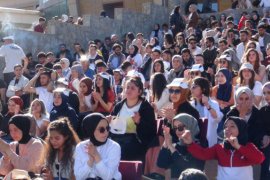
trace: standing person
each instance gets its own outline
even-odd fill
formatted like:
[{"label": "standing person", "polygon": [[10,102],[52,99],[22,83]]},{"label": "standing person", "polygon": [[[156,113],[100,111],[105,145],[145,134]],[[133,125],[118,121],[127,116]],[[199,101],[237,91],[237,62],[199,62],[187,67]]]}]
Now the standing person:
[{"label": "standing person", "polygon": [[247,125],[245,121],[240,118],[236,117],[230,117],[225,121],[224,128],[224,140],[223,144],[217,144],[212,147],[208,148],[204,148],[197,144],[193,142],[193,140],[190,131],[185,130],[182,134],[181,140],[188,145],[188,151],[195,157],[202,160],[206,160],[217,159],[219,164],[218,169],[217,180],[239,180],[237,179],[253,180],[253,174],[252,165],[256,165],[262,163],[264,159],[263,154],[257,149],[255,145],[248,140],[247,133]]},{"label": "standing person", "polygon": [[5,175],[14,169],[19,169],[34,173],[39,173],[42,163],[40,160],[40,154],[42,154],[44,146],[40,140],[35,138],[31,137],[30,132],[31,123],[29,117],[22,115],[16,115],[9,120],[8,126],[11,136],[14,141],[9,144],[0,139],[0,150],[4,155],[0,161],[0,174]]},{"label": "standing person", "polygon": [[[94,113],[87,116],[83,119],[82,126],[83,131],[86,139],[80,143],[76,146],[74,158],[75,158],[74,169],[75,178],[79,180],[84,179],[101,179],[108,180],[112,179],[119,180],[122,178],[120,173],[118,169],[120,161],[121,155],[121,150],[119,144],[109,138],[108,139],[110,128],[109,123],[105,116],[99,113]],[[135,149],[132,150],[135,151]]]},{"label": "standing person", "polygon": [[56,55],[56,58],[59,59],[65,58],[69,60],[70,65],[71,67],[74,60],[71,53],[69,49],[67,49],[66,44],[60,44],[59,47],[59,51]]},{"label": "standing person", "polygon": [[129,55],[126,60],[127,60],[132,64],[133,68],[134,69],[135,69],[139,68],[142,64],[143,63],[142,60],[142,56],[139,52],[138,46],[134,45],[130,45],[129,48]]},{"label": "standing person", "polygon": [[48,128],[48,135],[46,139],[46,148],[44,152],[45,162],[45,166],[42,170],[43,173],[40,175],[46,180],[57,179],[66,180],[70,179],[71,180],[75,180],[73,166],[74,168],[74,153],[76,145],[80,142],[79,138],[70,124],[68,119],[62,118],[55,121],[50,124]]},{"label": "standing person", "polygon": [[5,64],[6,64],[3,72],[5,84],[9,84],[12,79],[13,79],[14,75],[13,71],[16,64],[22,65],[22,60],[27,61],[26,55],[25,54],[21,47],[15,44],[14,41],[14,37],[12,36],[3,37],[4,43],[0,48],[0,55],[4,56],[5,60]]},{"label": "standing person", "polygon": [[155,23],[154,28],[151,33],[150,36],[150,41],[152,37],[153,38],[156,37],[158,39],[160,47],[163,43],[162,44],[163,40],[163,32],[161,28],[160,29],[160,24],[156,24]]},{"label": "standing person", "polygon": [[177,36],[175,35],[179,32],[183,32],[183,31],[185,28],[184,22],[183,18],[180,13],[181,13],[181,11],[180,6],[176,6],[173,10],[170,15],[170,26],[173,32],[173,36]]},{"label": "standing person", "polygon": [[191,4],[189,7],[189,11],[190,13],[188,17],[188,20],[186,29],[189,29],[191,27],[194,29],[196,29],[198,24],[199,18],[199,16],[197,10],[197,5],[195,4]]},{"label": "standing person", "polygon": [[75,53],[72,55],[75,57],[73,57],[75,61],[80,61],[81,57],[81,56],[85,54],[85,50],[81,47],[80,43],[74,43],[74,47]]},{"label": "standing person", "polygon": [[[132,77],[126,82],[125,91],[125,96],[127,97],[115,105],[114,109],[111,114],[112,115],[110,123],[111,131],[111,138],[115,141],[119,143],[121,147],[121,160],[143,160],[148,146],[156,134],[156,127],[154,110],[151,106],[148,101],[141,97],[144,91],[143,86],[140,77]],[[133,150],[136,149],[136,151]]]}]

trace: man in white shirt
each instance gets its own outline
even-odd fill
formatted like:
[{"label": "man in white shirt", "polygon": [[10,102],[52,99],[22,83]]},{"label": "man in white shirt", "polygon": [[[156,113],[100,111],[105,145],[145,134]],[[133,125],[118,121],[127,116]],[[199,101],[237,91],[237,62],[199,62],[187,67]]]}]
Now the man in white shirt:
[{"label": "man in white shirt", "polygon": [[245,47],[249,40],[248,35],[248,31],[246,30],[241,30],[240,33],[240,39],[241,43],[237,45],[236,50],[237,56],[239,60],[243,60],[242,59],[243,56],[245,51]]},{"label": "man in white shirt", "polygon": [[[34,93],[38,95],[40,100],[41,100],[44,102],[47,112],[49,112],[52,110],[53,106],[53,92],[52,94],[53,88],[53,81],[56,77],[56,72],[52,71],[46,71],[42,68],[40,68],[40,69],[36,75],[30,80],[24,88],[23,91],[25,92]],[[40,85],[42,86],[38,87],[35,87],[34,84],[39,77]]]},{"label": "man in white shirt", "polygon": [[193,37],[189,38],[188,40],[189,46],[188,44],[189,48],[189,49],[193,57],[194,57],[198,54],[202,54],[203,52],[201,48],[197,46],[197,43],[195,38]]},{"label": "man in white shirt", "polygon": [[4,76],[4,80],[8,85],[11,80],[12,80],[14,76],[13,69],[16,64],[22,65],[22,60],[26,60],[26,56],[24,52],[21,47],[15,44],[14,43],[14,37],[12,36],[8,36],[3,38],[5,44],[0,47],[0,55],[4,57],[5,59],[5,64],[6,62],[5,68],[3,72]]}]

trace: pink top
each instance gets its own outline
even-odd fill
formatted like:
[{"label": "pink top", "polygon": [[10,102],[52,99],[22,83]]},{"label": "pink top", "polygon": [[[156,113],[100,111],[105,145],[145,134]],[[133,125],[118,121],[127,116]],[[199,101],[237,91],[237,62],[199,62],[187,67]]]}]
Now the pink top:
[{"label": "pink top", "polygon": [[5,175],[7,174],[14,169],[20,169],[25,170],[29,172],[40,173],[41,165],[42,165],[41,158],[43,151],[44,147],[41,141],[37,139],[33,138],[31,138],[29,142],[26,144],[20,144],[19,147],[19,155],[16,154],[16,146],[18,142],[14,142],[10,143],[10,148],[11,146],[12,153],[10,157],[2,157],[0,161],[0,174]]}]

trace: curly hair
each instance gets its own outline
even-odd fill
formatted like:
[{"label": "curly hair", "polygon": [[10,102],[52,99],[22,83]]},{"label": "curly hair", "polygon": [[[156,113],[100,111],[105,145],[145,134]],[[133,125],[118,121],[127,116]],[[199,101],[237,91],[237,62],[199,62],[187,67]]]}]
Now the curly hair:
[{"label": "curly hair", "polygon": [[45,152],[46,162],[47,166],[51,169],[55,161],[58,149],[53,148],[53,147],[50,141],[50,134],[52,131],[56,131],[58,133],[64,136],[66,139],[63,145],[63,156],[60,162],[61,163],[61,167],[63,167],[63,170],[68,170],[68,166],[71,165],[72,168],[74,164],[73,153],[76,146],[80,141],[79,137],[78,136],[72,127],[68,118],[62,118],[50,123],[48,130],[48,135],[45,141],[46,141],[46,148]]}]

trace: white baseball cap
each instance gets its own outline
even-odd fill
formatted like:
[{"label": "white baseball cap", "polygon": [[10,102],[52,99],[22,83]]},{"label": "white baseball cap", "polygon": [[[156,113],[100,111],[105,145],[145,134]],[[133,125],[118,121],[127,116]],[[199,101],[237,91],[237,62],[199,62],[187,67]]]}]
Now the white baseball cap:
[{"label": "white baseball cap", "polygon": [[232,60],[231,56],[227,54],[224,54],[220,56],[219,59],[226,59],[227,61],[231,61]]},{"label": "white baseball cap", "polygon": [[203,65],[199,64],[194,64],[190,70],[190,72],[194,71],[198,71],[203,72],[204,70],[204,69]]},{"label": "white baseball cap", "polygon": [[7,39],[12,40],[14,41],[14,36],[5,36],[7,37],[3,37],[3,40],[9,40]]},{"label": "white baseball cap", "polygon": [[254,71],[253,65],[249,63],[243,63],[239,71],[241,71],[245,69],[248,69]]},{"label": "white baseball cap", "polygon": [[183,79],[185,78],[175,78],[171,83],[166,86],[169,87],[180,87],[184,89],[187,89],[188,87],[188,83]]}]

